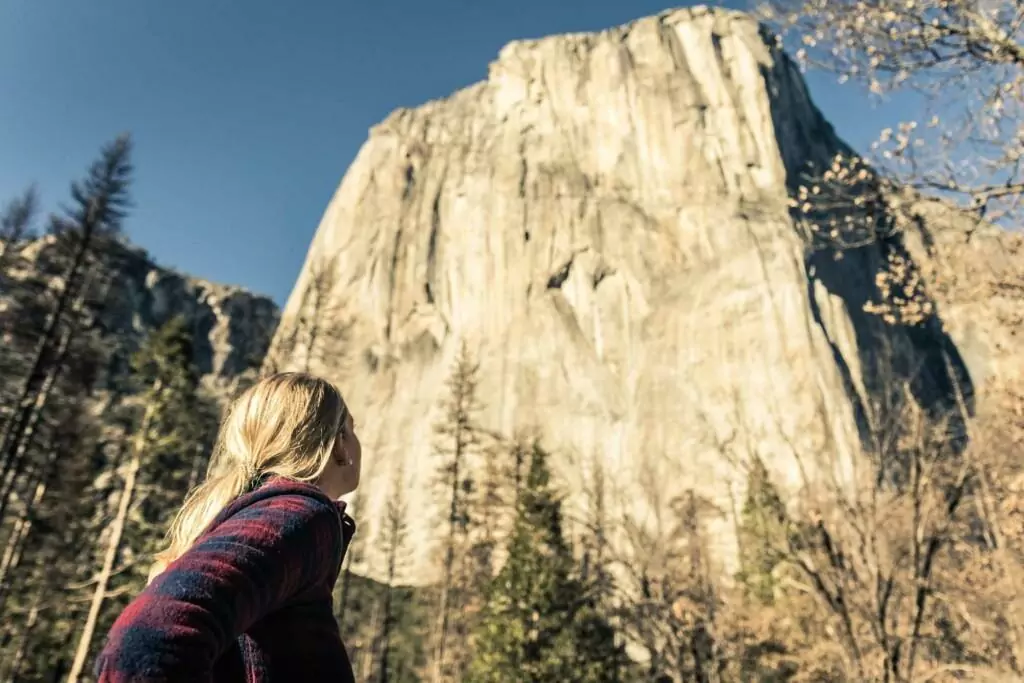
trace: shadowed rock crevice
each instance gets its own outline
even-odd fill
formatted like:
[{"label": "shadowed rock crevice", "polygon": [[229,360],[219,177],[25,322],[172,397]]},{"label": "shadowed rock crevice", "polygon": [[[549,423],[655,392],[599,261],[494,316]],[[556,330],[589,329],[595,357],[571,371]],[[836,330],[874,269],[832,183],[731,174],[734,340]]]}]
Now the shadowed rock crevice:
[{"label": "shadowed rock crevice", "polygon": [[438,239],[441,225],[440,205],[441,199],[441,192],[439,191],[433,200],[431,215],[431,226],[428,244],[426,279],[424,287],[426,299],[429,304],[435,304],[435,297],[434,293],[436,280]]},{"label": "shadowed rock crevice", "polygon": [[573,264],[573,259],[570,259],[553,274],[549,278],[546,285],[547,289],[560,289],[565,282],[570,276]]},{"label": "shadowed rock crevice", "polygon": [[[889,324],[875,314],[864,311],[866,306],[879,300],[881,295],[873,276],[884,269],[889,251],[906,252],[897,237],[884,242],[846,250],[838,261],[833,250],[812,250],[807,257],[810,289],[817,282],[832,296],[843,302],[853,329],[860,380],[866,396],[849,396],[859,414],[863,416],[864,400],[892,411],[902,403],[898,395],[901,386],[908,386],[915,402],[934,420],[951,420],[950,429],[957,433],[964,433],[964,422],[973,412],[974,389],[969,372],[954,342],[945,331],[939,314],[935,313],[919,324]],[[969,414],[961,415],[958,392],[962,392]],[[814,311],[815,317],[828,337],[832,334],[821,321],[820,312]],[[849,373],[848,361],[837,359],[843,374]],[[861,436],[871,438],[870,432],[863,432]]]},{"label": "shadowed rock crevice", "polygon": [[819,303],[815,286],[816,279],[809,263],[805,261],[806,285],[807,298],[809,303],[813,322],[819,327],[825,337],[835,365],[841,377],[843,387],[850,402],[859,438],[864,445],[871,443],[872,435],[868,413],[864,398],[861,394],[854,378],[854,373],[842,352],[839,345],[831,333],[825,320]]},{"label": "shadowed rock crevice", "polygon": [[[810,314],[827,339],[857,421],[858,433],[868,449],[874,440],[869,415],[872,410],[897,410],[903,400],[896,395],[907,385],[915,402],[934,420],[950,420],[949,428],[956,434],[965,434],[964,422],[973,412],[974,389],[970,374],[955,343],[946,332],[935,301],[929,301],[933,313],[915,324],[891,324],[864,309],[884,299],[877,280],[893,260],[913,262],[895,226],[898,222],[882,200],[879,179],[871,172],[858,182],[825,179],[823,170],[831,168],[837,155],[850,159],[856,153],[841,140],[806,96],[803,81],[789,77],[797,67],[785,54],[775,49],[773,67],[761,69],[769,92],[775,130],[785,166],[787,195],[804,206],[790,210],[791,217],[806,246],[805,268]],[[845,358],[835,338],[841,331],[828,329],[815,293],[816,283],[843,305],[854,334],[855,358]],[[837,237],[805,229],[809,223],[823,225],[836,218],[843,229]],[[801,185],[819,185],[821,192],[799,195]],[[802,108],[807,112],[794,116],[794,108]],[[961,398],[967,407],[968,416],[960,408]],[[860,368],[855,380],[854,367]],[[767,41],[771,36],[762,29]]]}]

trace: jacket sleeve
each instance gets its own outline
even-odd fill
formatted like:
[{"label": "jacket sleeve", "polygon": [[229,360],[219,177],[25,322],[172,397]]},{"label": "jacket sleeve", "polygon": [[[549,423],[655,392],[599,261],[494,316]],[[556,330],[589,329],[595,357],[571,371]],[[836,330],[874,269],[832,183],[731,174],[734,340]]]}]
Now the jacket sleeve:
[{"label": "jacket sleeve", "polygon": [[175,561],[129,604],[116,620],[95,666],[98,683],[196,683],[211,682],[214,663],[238,636],[265,615],[312,588],[327,583],[340,554],[342,542],[338,511],[326,502],[299,494],[283,494],[260,500],[232,515]]}]

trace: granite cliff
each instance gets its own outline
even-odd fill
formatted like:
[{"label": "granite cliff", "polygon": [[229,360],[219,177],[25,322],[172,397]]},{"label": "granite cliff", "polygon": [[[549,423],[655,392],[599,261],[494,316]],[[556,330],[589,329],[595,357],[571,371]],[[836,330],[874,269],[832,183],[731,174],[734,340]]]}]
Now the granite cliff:
[{"label": "granite cliff", "polygon": [[[762,457],[781,485],[797,487],[804,477],[848,473],[862,446],[868,397],[887,377],[906,375],[920,404],[938,410],[954,405],[954,386],[973,401],[977,377],[1021,371],[1009,323],[985,313],[975,300],[950,294],[925,326],[892,326],[863,310],[877,295],[877,276],[895,250],[929,260],[934,238],[963,241],[967,232],[946,209],[927,211],[915,234],[847,250],[840,258],[799,229],[787,201],[803,172],[849,150],[816,108],[796,67],[752,18],[736,12],[693,8],[670,11],[601,33],[566,35],[509,44],[490,66],[487,80],[415,109],[399,109],[373,129],[326,210],[282,319],[282,331],[308,316],[309,291],[331,273],[321,300],[345,325],[344,353],[305,351],[311,367],[338,381],[358,418],[366,455],[359,514],[371,550],[396,471],[406,472],[417,581],[428,581],[436,506],[431,430],[454,356],[464,340],[481,360],[482,422],[496,433],[537,426],[554,452],[573,504],[581,505],[596,467],[614,483],[616,506],[656,526],[682,491],[692,487],[720,511],[705,520],[707,534],[727,568],[735,556],[733,516],[745,486],[744,461]],[[966,279],[1002,248],[1000,235],[986,234],[971,241],[961,268]],[[382,567],[371,551],[360,570],[376,575]],[[307,363],[300,348],[291,366]]]}]

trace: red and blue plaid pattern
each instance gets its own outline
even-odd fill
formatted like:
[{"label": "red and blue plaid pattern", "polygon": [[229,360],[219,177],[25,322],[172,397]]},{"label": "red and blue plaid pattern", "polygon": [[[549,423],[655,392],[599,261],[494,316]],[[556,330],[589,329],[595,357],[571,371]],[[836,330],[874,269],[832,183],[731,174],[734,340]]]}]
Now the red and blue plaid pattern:
[{"label": "red and blue plaid pattern", "polygon": [[355,679],[332,610],[332,592],[355,523],[344,513],[344,504],[332,501],[315,486],[274,478],[228,505],[187,552],[165,569],[117,618],[95,666],[99,683],[351,683]]}]

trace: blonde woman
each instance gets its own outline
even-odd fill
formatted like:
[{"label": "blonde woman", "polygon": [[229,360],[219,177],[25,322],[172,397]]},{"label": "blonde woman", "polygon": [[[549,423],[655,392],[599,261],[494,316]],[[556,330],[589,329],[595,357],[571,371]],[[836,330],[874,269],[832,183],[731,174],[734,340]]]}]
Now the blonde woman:
[{"label": "blonde woman", "polygon": [[284,373],[261,380],[230,405],[220,432],[207,480],[190,493],[170,528],[168,547],[157,556],[148,587],[123,611],[114,624],[95,668],[100,683],[279,683],[345,683],[355,680],[332,610],[332,591],[355,526],[339,498],[355,489],[360,478],[361,449],[352,418],[338,390],[328,382],[306,374]]}]

